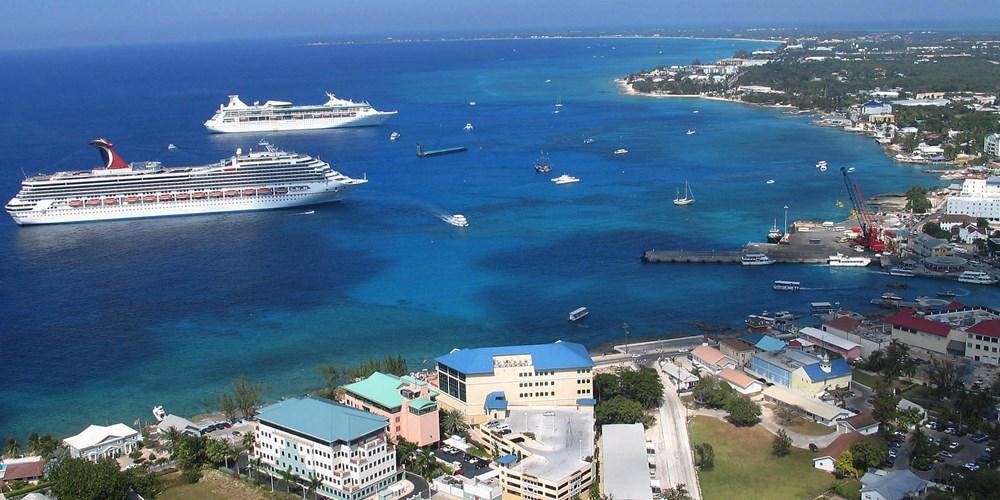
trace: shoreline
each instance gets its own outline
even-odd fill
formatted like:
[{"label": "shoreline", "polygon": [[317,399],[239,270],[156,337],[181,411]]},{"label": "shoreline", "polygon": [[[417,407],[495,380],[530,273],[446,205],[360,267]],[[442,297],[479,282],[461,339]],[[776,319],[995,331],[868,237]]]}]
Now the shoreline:
[{"label": "shoreline", "polygon": [[551,40],[571,40],[575,39],[588,40],[643,40],[648,39],[726,41],[742,41],[760,43],[770,43],[779,45],[787,42],[787,40],[778,40],[732,37],[708,37],[672,35],[668,36],[640,35],[582,35],[578,36],[566,35],[537,35],[513,36],[488,36],[424,38],[392,38],[372,40],[350,40],[326,41],[316,40],[297,44],[297,46],[308,47],[315,47],[341,45],[408,43],[457,42],[482,41],[512,41]]}]

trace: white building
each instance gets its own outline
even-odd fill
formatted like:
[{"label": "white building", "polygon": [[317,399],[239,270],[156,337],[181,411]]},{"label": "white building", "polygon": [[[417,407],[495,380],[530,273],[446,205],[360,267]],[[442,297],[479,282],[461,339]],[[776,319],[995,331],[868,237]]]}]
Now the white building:
[{"label": "white building", "polygon": [[909,469],[889,471],[877,470],[865,473],[861,480],[862,485],[860,492],[861,500],[901,500],[905,498],[919,498],[927,489],[930,483],[917,476]]},{"label": "white building", "polygon": [[986,179],[967,179],[963,182],[961,192],[957,195],[950,196],[947,201],[946,214],[960,214],[978,218],[985,218],[992,222],[1000,222],[1000,177],[991,177]]},{"label": "white building", "polygon": [[643,424],[611,424],[602,426],[601,447],[601,478],[604,494],[611,498],[635,500],[653,500],[653,494],[648,469],[644,429]]},{"label": "white building", "polygon": [[984,141],[984,152],[988,157],[993,158],[1000,157],[1000,133],[992,133],[986,135]]},{"label": "white building", "polygon": [[258,410],[253,456],[261,459],[264,472],[280,478],[282,471],[289,470],[299,478],[303,485],[307,485],[313,476],[323,482],[317,491],[321,495],[342,500],[357,500],[381,494],[385,496],[401,478],[401,470],[397,468],[395,450],[389,443],[386,418],[324,399],[305,397],[285,400]]},{"label": "white building", "polygon": [[82,458],[94,461],[103,457],[115,457],[129,453],[137,448],[141,438],[137,431],[122,423],[108,426],[91,425],[77,435],[64,439],[63,443],[68,447],[71,458]]},{"label": "white building", "polygon": [[466,478],[459,476],[446,475],[434,479],[433,484],[438,493],[441,493],[465,500],[501,500],[503,491],[499,479],[500,469],[493,469],[488,472],[472,478]]}]

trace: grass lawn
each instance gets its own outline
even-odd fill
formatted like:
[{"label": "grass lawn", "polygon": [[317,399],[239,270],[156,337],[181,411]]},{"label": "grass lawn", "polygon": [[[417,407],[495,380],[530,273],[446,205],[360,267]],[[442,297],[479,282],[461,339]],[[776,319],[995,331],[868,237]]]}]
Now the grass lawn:
[{"label": "grass lawn", "polygon": [[869,388],[874,389],[875,384],[881,377],[877,374],[857,369],[853,371],[852,380],[868,387]]},{"label": "grass lawn", "polygon": [[699,479],[704,498],[708,500],[724,500],[740,498],[779,499],[803,499],[814,498],[829,489],[835,481],[834,476],[813,467],[812,454],[806,450],[793,449],[786,457],[776,457],[771,453],[774,436],[762,427],[740,428],[710,417],[698,416],[692,420],[690,427],[692,441],[696,443],[707,442],[713,446],[715,455],[713,470],[699,472]]},{"label": "grass lawn", "polygon": [[805,421],[797,423],[791,425],[783,426],[786,430],[809,436],[821,436],[830,434],[836,431],[836,427],[829,427],[810,420],[805,420]]},{"label": "grass lawn", "polygon": [[301,498],[295,495],[279,494],[252,487],[214,470],[204,472],[202,478],[198,483],[190,484],[177,484],[178,474],[170,474],[161,478],[166,486],[164,490],[156,499],[163,500],[186,500],[190,499],[209,500],[260,500]]}]

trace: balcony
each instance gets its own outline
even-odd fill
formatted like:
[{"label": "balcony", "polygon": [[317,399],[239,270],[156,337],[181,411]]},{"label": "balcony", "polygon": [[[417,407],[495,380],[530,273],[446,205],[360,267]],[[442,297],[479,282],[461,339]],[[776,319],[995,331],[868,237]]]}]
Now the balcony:
[{"label": "balcony", "polygon": [[350,477],[350,472],[346,470],[340,469],[342,470],[337,470],[332,473],[332,475],[336,477],[343,478]]}]

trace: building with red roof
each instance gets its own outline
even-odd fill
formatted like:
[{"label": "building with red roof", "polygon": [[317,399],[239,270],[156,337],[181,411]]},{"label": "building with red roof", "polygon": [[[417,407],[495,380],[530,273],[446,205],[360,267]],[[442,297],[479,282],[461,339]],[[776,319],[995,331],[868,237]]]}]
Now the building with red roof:
[{"label": "building with red roof", "polygon": [[826,447],[818,452],[814,459],[814,467],[823,470],[830,472],[835,472],[834,464],[841,454],[848,450],[857,440],[861,438],[861,434],[856,432],[847,432],[839,436]]},{"label": "building with red roof", "polygon": [[950,324],[935,321],[919,315],[912,308],[903,308],[894,315],[884,319],[885,323],[891,325],[891,338],[904,344],[940,354],[951,354],[964,355],[964,334],[960,332],[952,333],[953,329]]},{"label": "building with red roof", "polygon": [[966,347],[966,356],[976,361],[980,361],[996,365],[1000,363],[1000,319],[985,319],[966,329],[967,338]]}]

